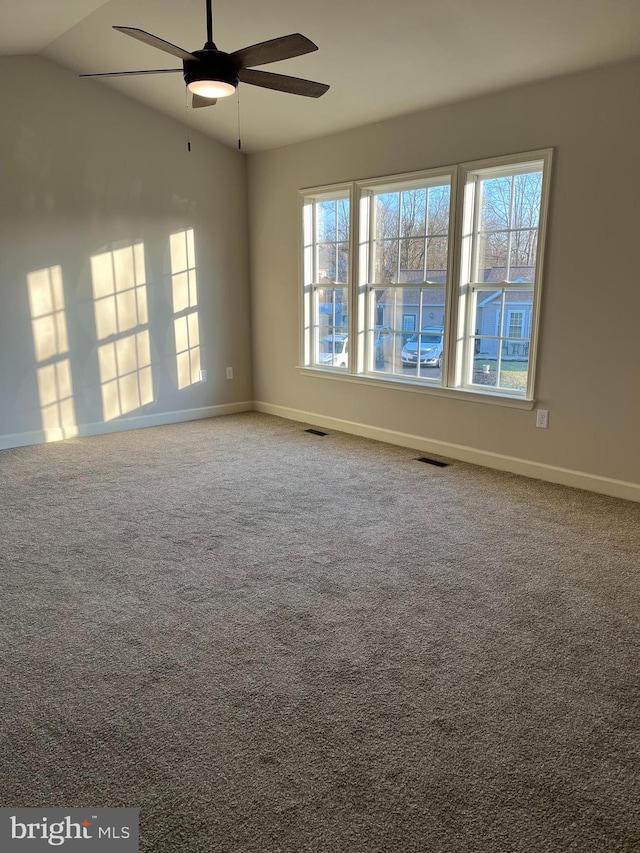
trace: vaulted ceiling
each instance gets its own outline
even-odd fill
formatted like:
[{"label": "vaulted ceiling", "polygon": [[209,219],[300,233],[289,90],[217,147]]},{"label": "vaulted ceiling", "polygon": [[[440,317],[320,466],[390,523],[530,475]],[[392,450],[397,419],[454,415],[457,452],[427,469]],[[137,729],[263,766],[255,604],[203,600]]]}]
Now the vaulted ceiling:
[{"label": "vaulted ceiling", "polygon": [[[524,83],[640,55],[640,2],[634,0],[386,0],[325,0],[313,3],[296,0],[214,0],[214,37],[218,47],[229,52],[254,43],[300,31],[320,47],[317,52],[268,66],[268,70],[328,83],[332,88],[318,101],[240,84],[240,105],[243,151],[260,151]],[[141,28],[190,51],[202,48],[206,38],[205,0],[0,0],[0,55],[38,53],[78,73],[180,67],[180,61],[111,29],[114,24]],[[83,82],[88,87],[106,85],[234,147],[238,131],[238,104],[235,96],[206,109],[188,110],[182,75],[171,74]]]}]

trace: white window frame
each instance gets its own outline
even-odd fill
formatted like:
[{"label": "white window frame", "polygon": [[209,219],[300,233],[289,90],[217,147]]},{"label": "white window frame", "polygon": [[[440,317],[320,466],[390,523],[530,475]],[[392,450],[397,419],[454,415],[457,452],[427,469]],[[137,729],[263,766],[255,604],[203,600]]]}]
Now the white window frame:
[{"label": "white window frame", "polygon": [[[547,227],[552,148],[461,164],[459,168],[458,212],[461,229],[456,235],[460,243],[456,253],[460,266],[458,279],[459,285],[455,290],[454,301],[457,297],[457,334],[452,360],[454,365],[453,387],[502,398],[514,398],[532,402],[534,398],[536,363],[545,243]],[[507,281],[487,283],[475,280],[473,273],[478,264],[478,232],[479,206],[476,202],[475,193],[477,182],[483,178],[506,176],[531,173],[539,163],[543,173],[537,235],[536,262],[533,282],[525,283]],[[526,388],[521,392],[500,387],[480,386],[471,381],[476,336],[474,312],[477,293],[501,291],[503,303],[507,292],[532,293],[532,306],[528,332],[528,367]],[[498,367],[501,368],[503,334],[498,336]],[[504,316],[501,327],[504,333]],[[510,232],[518,229],[506,229]]]},{"label": "white window frame", "polygon": [[[409,288],[421,291],[415,332],[419,333],[426,323],[422,316],[422,292],[431,289],[445,291],[445,304],[443,322],[446,342],[447,312],[447,295],[451,290],[453,251],[451,238],[454,214],[453,201],[456,189],[456,171],[454,167],[446,167],[371,180],[356,181],[358,202],[359,252],[357,273],[359,301],[364,303],[364,309],[356,319],[358,323],[359,359],[362,374],[380,381],[407,382],[420,386],[442,388],[442,381],[424,375],[409,377],[396,373],[388,373],[376,369],[375,350],[375,302],[372,297],[375,290],[381,288],[400,291]],[[375,282],[375,251],[376,241],[372,237],[375,215],[371,199],[377,194],[385,192],[395,193],[415,189],[431,188],[448,182],[450,193],[446,276],[444,284],[425,281],[413,284]],[[396,337],[394,333],[392,361],[396,359]],[[402,238],[398,234],[398,266]],[[427,262],[426,241],[429,237],[425,232],[425,271]],[[442,369],[442,377],[445,375],[446,364]]]},{"label": "white window frame", "polygon": [[[460,165],[300,190],[300,214],[302,242],[300,304],[301,330],[299,366],[308,374],[354,382],[473,400],[521,408],[533,408],[542,286],[553,150],[549,148],[464,163]],[[375,359],[376,318],[374,300],[370,299],[371,289],[383,285],[368,280],[374,261],[370,196],[387,188],[390,193],[420,187],[443,176],[449,179],[451,188],[448,238],[448,258],[446,284],[415,283],[417,288],[433,286],[445,290],[444,325],[444,363],[439,381],[376,370]],[[477,181],[483,177],[532,172],[531,164],[541,164],[543,173],[534,278],[533,282],[474,282],[469,275],[477,256],[477,207],[474,194]],[[347,287],[349,315],[349,363],[347,369],[316,364],[313,360],[311,329],[312,309],[310,302],[311,285],[319,286],[319,282],[312,282],[306,269],[304,209],[312,202],[338,198],[348,198],[350,203],[349,264]],[[528,369],[526,390],[481,385],[471,382],[475,340],[474,292],[501,290],[506,291],[532,293],[531,313],[524,316],[523,343],[528,343]],[[389,284],[383,287],[407,287],[403,283]],[[501,322],[505,332],[506,314]]]},{"label": "white window frame", "polygon": [[[333,283],[334,287],[346,290],[348,318],[347,345],[351,334],[351,326],[353,313],[352,302],[353,240],[353,200],[352,183],[347,183],[300,191],[300,214],[302,251],[300,277],[303,283],[299,312],[301,320],[302,335],[300,343],[300,364],[307,368],[345,375],[345,368],[319,364],[317,357],[318,340],[314,330],[318,324],[315,307],[315,292],[320,288],[326,289],[332,287],[332,283],[319,281],[317,263],[316,215],[317,203],[345,199],[349,200],[349,258],[346,283]],[[349,365],[350,370],[351,357],[348,355]],[[353,349],[349,346],[348,353]]]}]

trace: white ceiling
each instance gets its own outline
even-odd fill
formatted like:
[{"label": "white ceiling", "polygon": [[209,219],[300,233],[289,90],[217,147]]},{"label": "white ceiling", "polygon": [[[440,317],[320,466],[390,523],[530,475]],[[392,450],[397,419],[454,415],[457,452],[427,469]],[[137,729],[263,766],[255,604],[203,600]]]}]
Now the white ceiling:
[{"label": "white ceiling", "polygon": [[[296,0],[214,0],[214,37],[219,48],[230,52],[253,43],[299,31],[319,45],[318,52],[267,66],[271,70],[331,84],[329,92],[317,100],[241,85],[240,98],[243,151],[258,151],[354,127],[511,86],[640,55],[640,0],[417,0],[323,0],[313,3]],[[180,67],[180,61],[111,29],[113,25],[139,27],[188,50],[201,49],[206,39],[205,0],[17,0],[0,0],[0,54],[39,53],[79,73]],[[181,74],[118,79],[107,82],[84,81],[87,86],[107,85],[181,121],[186,121],[186,96]],[[234,96],[210,108],[188,112],[192,126],[229,145],[237,145],[237,102]]]}]

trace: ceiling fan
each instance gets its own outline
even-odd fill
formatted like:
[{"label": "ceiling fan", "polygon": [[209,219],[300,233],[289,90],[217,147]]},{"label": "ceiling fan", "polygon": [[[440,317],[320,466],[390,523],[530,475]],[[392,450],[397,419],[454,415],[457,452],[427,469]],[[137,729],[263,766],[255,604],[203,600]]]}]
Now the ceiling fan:
[{"label": "ceiling fan", "polygon": [[284,36],[263,42],[229,53],[219,50],[213,40],[212,0],[206,0],[207,30],[207,40],[202,50],[190,52],[145,31],[137,28],[113,26],[118,31],[181,59],[183,67],[179,68],[84,74],[80,77],[110,77],[174,73],[183,73],[188,90],[193,94],[192,107],[197,108],[213,105],[220,98],[232,95],[240,82],[288,93],[317,98],[329,90],[329,85],[295,77],[255,69],[251,66],[262,65],[306,54],[318,49],[317,45],[299,33]]}]

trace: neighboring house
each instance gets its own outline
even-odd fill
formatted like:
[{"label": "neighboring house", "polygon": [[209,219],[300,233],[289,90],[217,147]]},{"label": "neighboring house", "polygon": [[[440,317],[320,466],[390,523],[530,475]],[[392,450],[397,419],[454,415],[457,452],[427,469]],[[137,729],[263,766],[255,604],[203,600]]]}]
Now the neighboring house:
[{"label": "neighboring house", "polygon": [[[408,336],[421,328],[443,327],[445,315],[445,289],[433,285],[444,284],[446,275],[445,270],[401,270],[399,285],[422,284],[426,280],[430,286],[421,289],[395,286],[379,291],[376,309],[376,325]],[[500,329],[500,314],[503,291],[500,287],[477,303],[476,352],[480,357],[497,358],[499,341],[490,339],[500,336],[509,339],[502,342],[502,359],[528,358],[532,308],[532,291],[504,290],[504,318]],[[535,270],[533,266],[511,267],[508,280],[519,284],[533,281]],[[480,281],[487,284],[495,283],[502,285],[507,275],[506,267],[484,268]],[[422,315],[420,315],[420,296],[422,292]]]}]

